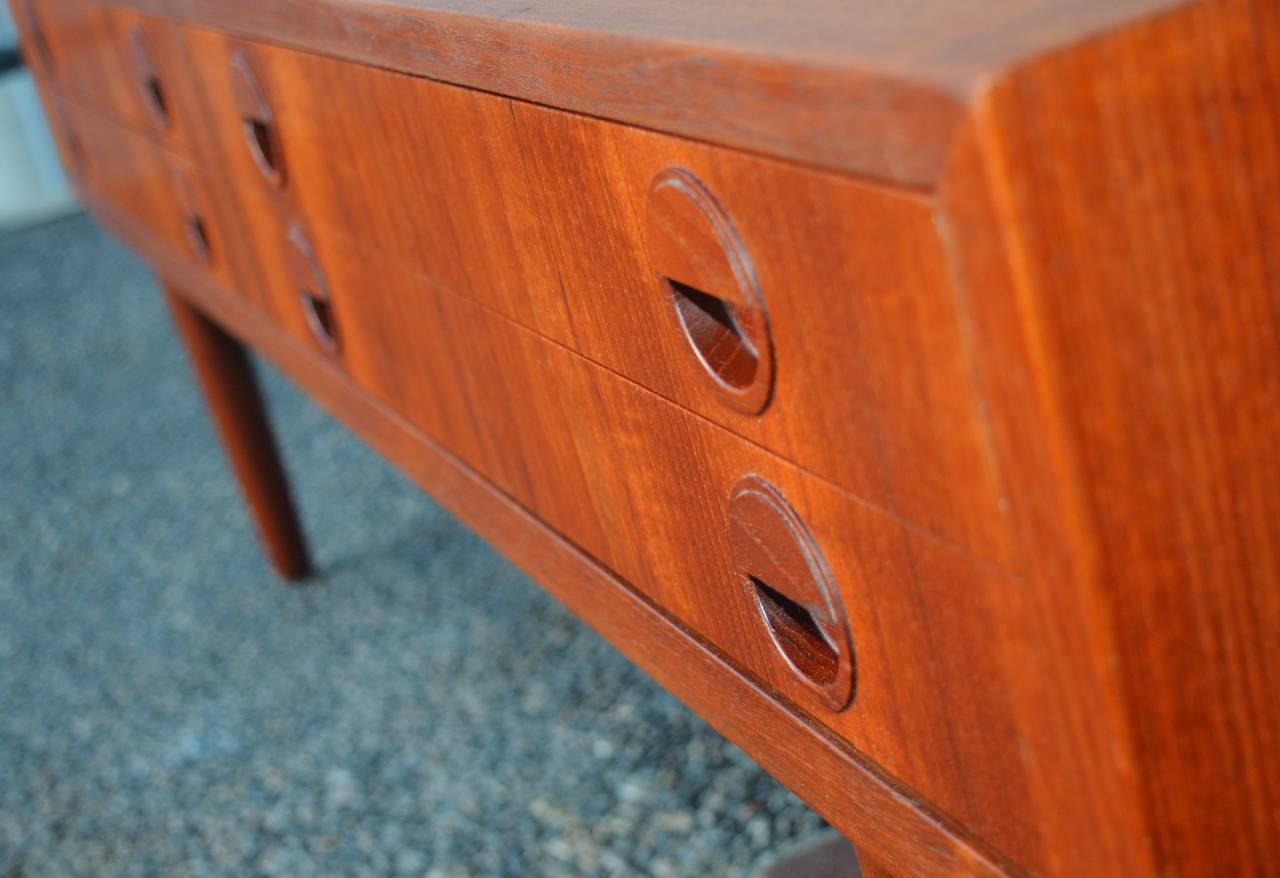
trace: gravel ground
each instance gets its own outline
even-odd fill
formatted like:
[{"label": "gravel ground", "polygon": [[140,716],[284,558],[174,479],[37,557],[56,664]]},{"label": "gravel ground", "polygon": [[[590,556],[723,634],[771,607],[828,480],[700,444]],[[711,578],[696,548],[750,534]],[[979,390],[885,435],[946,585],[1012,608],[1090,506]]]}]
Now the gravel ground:
[{"label": "gravel ground", "polygon": [[264,562],[147,270],[79,216],[0,240],[0,697],[0,877],[154,875],[741,876],[769,849],[820,830],[818,817],[272,372],[264,376],[321,574],[308,589],[279,587]]}]

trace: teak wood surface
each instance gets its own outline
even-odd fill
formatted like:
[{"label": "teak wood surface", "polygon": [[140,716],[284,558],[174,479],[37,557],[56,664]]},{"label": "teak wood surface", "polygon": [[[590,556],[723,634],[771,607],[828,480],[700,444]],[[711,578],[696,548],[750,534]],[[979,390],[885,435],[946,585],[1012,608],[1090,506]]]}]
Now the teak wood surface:
[{"label": "teak wood surface", "polygon": [[1272,0],[1082,0],[762,3],[443,0],[11,0],[66,164],[89,208],[156,267],[268,549],[284,575],[303,573],[307,559],[243,346],[260,352],[829,819],[857,845],[867,875],[1219,876],[1280,874],[1280,153],[1280,6]]}]

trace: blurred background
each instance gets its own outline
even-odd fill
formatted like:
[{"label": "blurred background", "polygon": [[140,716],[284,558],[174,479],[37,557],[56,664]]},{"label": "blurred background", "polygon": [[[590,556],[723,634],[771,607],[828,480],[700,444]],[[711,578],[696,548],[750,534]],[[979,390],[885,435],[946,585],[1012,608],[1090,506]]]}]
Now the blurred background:
[{"label": "blurred background", "polygon": [[[269,369],[260,370],[320,572],[306,587],[282,587],[266,565],[148,269],[80,214],[57,163],[29,75],[9,62],[0,77],[0,560],[0,877],[142,875],[751,876],[766,857],[819,836],[822,820]],[[13,50],[14,28],[0,2],[0,46]]]},{"label": "blurred background", "polygon": [[16,31],[7,2],[0,2],[0,233],[66,215],[76,210],[73,193],[60,167],[53,142],[44,121],[44,116],[31,75],[20,66]]}]

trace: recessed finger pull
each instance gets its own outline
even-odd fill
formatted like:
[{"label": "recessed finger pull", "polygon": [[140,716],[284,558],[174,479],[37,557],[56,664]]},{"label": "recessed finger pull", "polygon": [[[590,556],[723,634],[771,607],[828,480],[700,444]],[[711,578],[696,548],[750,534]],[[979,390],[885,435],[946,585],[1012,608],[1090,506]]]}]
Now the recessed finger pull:
[{"label": "recessed finger pull", "polygon": [[128,47],[136,84],[145,110],[154,125],[161,130],[169,127],[171,120],[171,109],[167,92],[160,76],[148,38],[140,25],[134,23],[128,31]]},{"label": "recessed finger pull", "polygon": [[774,378],[773,348],[767,313],[752,263],[729,217],[707,188],[688,170],[673,167],[658,174],[651,184],[647,204],[647,243],[652,268],[670,299],[676,325],[688,343],[692,362],[725,405],[748,414],[760,413],[769,402]]},{"label": "recessed finger pull", "polygon": [[317,255],[301,225],[294,222],[287,231],[287,247],[290,268],[311,335],[318,346],[327,353],[335,355],[340,351],[339,336],[332,304],[331,293]]},{"label": "recessed finger pull", "polygon": [[173,171],[174,200],[182,226],[183,237],[192,256],[201,264],[209,264],[213,257],[213,249],[204,209],[190,174],[182,166],[174,166]]},{"label": "recessed finger pull", "polygon": [[245,142],[255,165],[270,185],[277,188],[284,185],[284,160],[276,128],[274,115],[247,56],[243,51],[237,50],[231,56],[231,85],[235,102],[240,115]]},{"label": "recessed finger pull", "polygon": [[794,677],[815,692],[829,709],[839,711],[850,703],[854,685],[854,655],[845,608],[824,559],[801,519],[777,487],[755,474],[740,479],[731,492],[728,508],[729,539],[736,571],[756,607],[760,623],[782,663]]}]

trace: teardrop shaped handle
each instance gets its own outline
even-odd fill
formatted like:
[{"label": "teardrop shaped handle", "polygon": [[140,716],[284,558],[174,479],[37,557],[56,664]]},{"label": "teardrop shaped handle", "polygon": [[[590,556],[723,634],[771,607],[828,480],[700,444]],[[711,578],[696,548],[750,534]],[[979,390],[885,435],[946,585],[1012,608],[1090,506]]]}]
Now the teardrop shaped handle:
[{"label": "teardrop shaped handle", "polygon": [[758,475],[748,475],[739,480],[732,490],[728,507],[729,539],[735,568],[754,600],[761,621],[783,665],[803,684],[816,693],[831,710],[840,711],[851,701],[854,684],[854,657],[850,632],[843,602],[819,549],[804,524],[779,489]]},{"label": "teardrop shaped handle", "polygon": [[336,356],[340,350],[340,338],[332,303],[331,291],[317,255],[301,225],[295,221],[287,232],[287,249],[289,266],[309,329],[316,344],[325,352]]},{"label": "teardrop shaped handle", "polygon": [[284,158],[276,127],[275,118],[270,105],[246,54],[241,50],[236,50],[230,58],[231,86],[235,103],[239,113],[245,142],[255,165],[264,178],[272,187],[281,188],[285,181]]},{"label": "teardrop shaped handle", "polygon": [[128,30],[129,57],[133,68],[134,78],[144,109],[154,125],[161,130],[167,129],[171,123],[171,111],[168,95],[160,75],[147,37],[141,26],[135,23]]},{"label": "teardrop shaped handle", "polygon": [[696,366],[721,401],[733,409],[748,414],[759,414],[768,404],[773,387],[774,367],[772,338],[764,302],[750,258],[726,212],[706,188],[689,170],[671,167],[656,176],[651,185],[646,208],[648,252],[653,271],[670,296],[677,325],[687,341]]},{"label": "teardrop shaped handle", "polygon": [[212,242],[203,204],[190,173],[181,164],[176,164],[172,167],[174,202],[182,227],[183,237],[192,256],[200,263],[206,265],[211,263],[214,255]]}]

